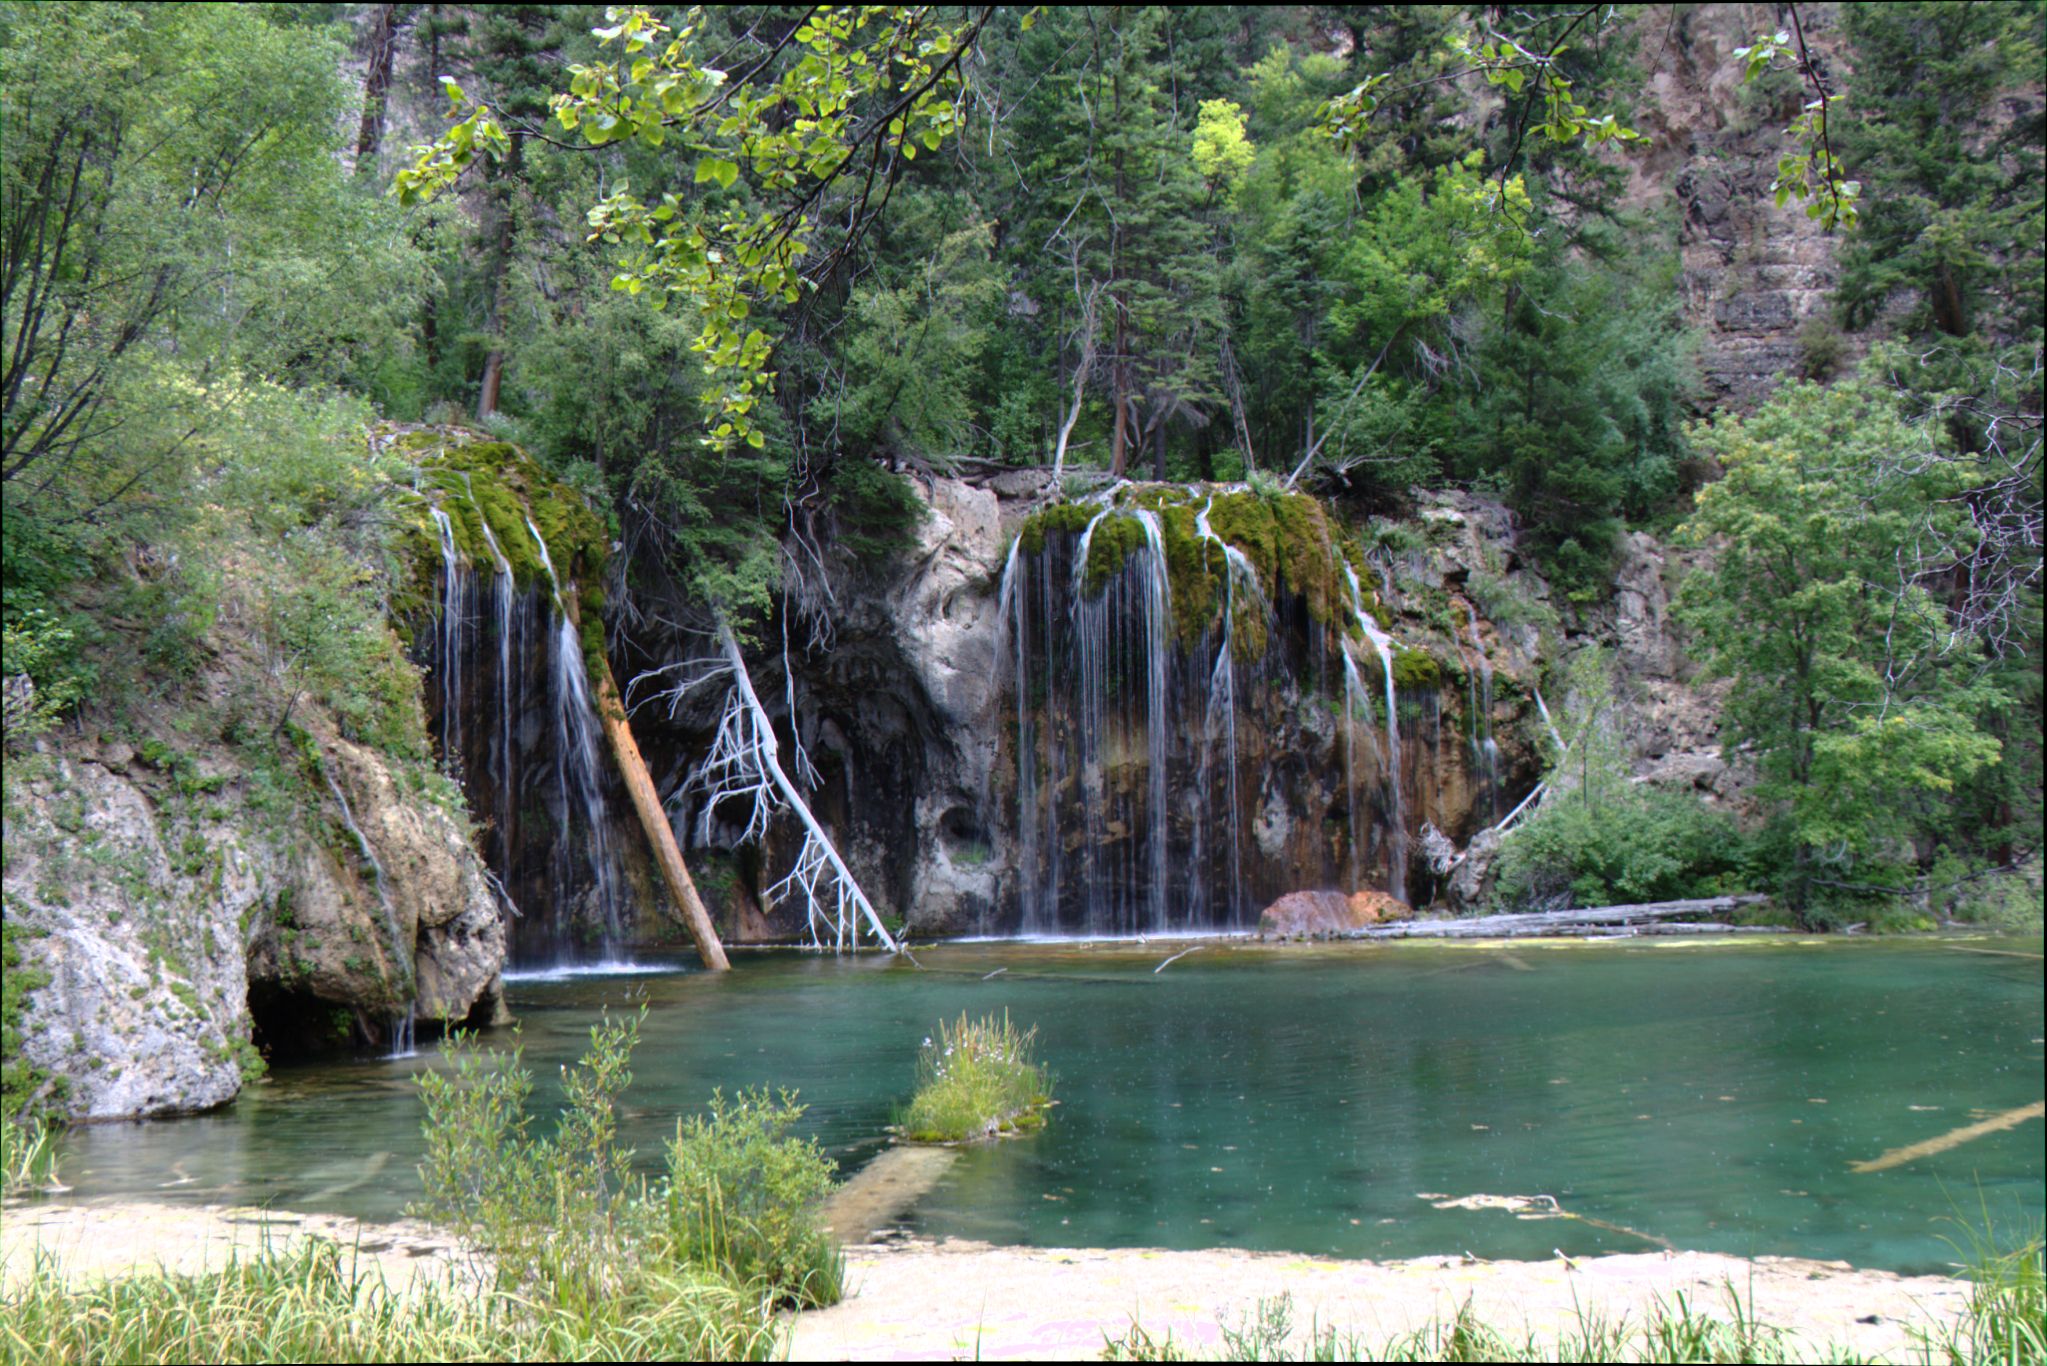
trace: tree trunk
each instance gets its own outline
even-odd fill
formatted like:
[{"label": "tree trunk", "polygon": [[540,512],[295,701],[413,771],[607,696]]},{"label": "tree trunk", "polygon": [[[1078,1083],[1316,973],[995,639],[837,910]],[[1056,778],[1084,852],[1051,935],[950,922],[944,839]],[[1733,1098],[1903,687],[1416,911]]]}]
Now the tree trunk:
[{"label": "tree trunk", "polygon": [[363,107],[356,146],[355,174],[374,174],[383,133],[396,44],[398,4],[375,5],[367,40],[367,67],[364,84]]},{"label": "tree trunk", "polygon": [[[677,911],[677,917],[688,932],[706,968],[717,972],[729,969],[729,962],[684,862],[658,794],[634,738],[607,661],[600,659],[596,679],[597,705],[600,721]],[[563,603],[573,602],[573,595],[564,594]]]},{"label": "tree trunk", "polygon": [[496,412],[505,357],[502,334],[515,236],[513,201],[523,162],[523,133],[515,131],[510,134],[510,149],[497,177],[496,240],[493,257],[489,315],[486,322],[486,331],[492,338],[492,347],[486,358],[477,405],[477,421],[482,422]]},{"label": "tree trunk", "polygon": [[[1419,919],[1351,931],[1347,938],[1469,938],[1530,937],[1588,931],[1651,933],[1655,932],[1689,932],[1675,926],[1656,923],[1684,916],[1712,914],[1724,915],[1742,906],[1764,903],[1768,898],[1758,893],[1654,903],[1646,903],[1553,912],[1499,915],[1452,919]],[[1714,925],[1717,932],[1747,932],[1774,927],[1734,927]],[[1688,931],[1705,933],[1705,925]]]}]

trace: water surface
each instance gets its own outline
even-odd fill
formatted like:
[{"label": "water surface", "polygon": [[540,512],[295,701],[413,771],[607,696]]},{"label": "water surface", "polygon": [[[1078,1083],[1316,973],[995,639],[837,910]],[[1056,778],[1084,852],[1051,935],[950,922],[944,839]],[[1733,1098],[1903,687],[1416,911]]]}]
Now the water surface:
[{"label": "water surface", "polygon": [[[694,1113],[713,1088],[771,1083],[801,1089],[806,1127],[848,1170],[869,1157],[913,1084],[917,1046],[943,1015],[1002,1010],[1036,1028],[1061,1103],[1043,1133],[969,1151],[909,1218],[913,1232],[1043,1245],[1238,1247],[1379,1258],[1466,1251],[1498,1259],[1676,1247],[1831,1258],[1907,1271],[1938,1270],[1955,1259],[1956,1214],[2037,1229],[2047,1196],[2039,1121],[1885,1172],[1854,1174],[1849,1165],[2042,1097],[2042,963],[1934,942],[1750,942],[1737,945],[1518,943],[1509,948],[1404,944],[1305,949],[1212,942],[1154,972],[1181,945],[969,944],[917,951],[920,963],[738,953],[734,973],[594,974],[510,984],[540,1102],[551,1106],[599,1011],[649,1005],[624,1129],[652,1170],[679,1114]],[[439,1060],[431,1048],[415,1059],[284,1069],[222,1111],[198,1118],[88,1128],[67,1139],[63,1173],[81,1197],[226,1200],[388,1217],[416,1195],[420,1109],[412,1078]],[[1419,1195],[1549,1195],[1587,1220],[1523,1220],[1496,1210],[1437,1210]],[[2039,940],[1976,944],[2038,955]]]}]

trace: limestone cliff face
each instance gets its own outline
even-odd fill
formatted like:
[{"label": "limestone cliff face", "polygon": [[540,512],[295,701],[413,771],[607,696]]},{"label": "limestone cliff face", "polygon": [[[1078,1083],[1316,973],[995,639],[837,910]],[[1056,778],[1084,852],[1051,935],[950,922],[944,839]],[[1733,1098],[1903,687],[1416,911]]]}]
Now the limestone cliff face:
[{"label": "limestone cliff face", "polygon": [[332,718],[302,698],[293,710],[296,753],[288,766],[267,765],[195,724],[207,699],[257,667],[249,642],[217,626],[213,662],[178,702],[142,705],[124,720],[120,738],[94,735],[77,722],[8,754],[4,888],[9,941],[42,984],[27,997],[22,1060],[52,1081],[55,1109],[90,1121],[207,1109],[229,1101],[262,1065],[261,1053],[381,1047],[407,1018],[443,1022],[489,1018],[501,1003],[504,926],[453,788],[339,734]]},{"label": "limestone cliff face", "polygon": [[[1809,96],[1787,70],[1744,84],[1743,67],[1732,52],[1783,24],[1776,5],[1647,6],[1636,26],[1636,42],[1650,74],[1635,116],[1636,126],[1651,139],[1646,152],[1630,158],[1629,203],[1639,208],[1675,211],[1686,321],[1700,333],[1705,406],[1750,410],[1767,398],[1778,375],[1819,377],[1852,363],[1863,343],[1832,329],[1826,307],[1837,280],[1836,243],[1795,201],[1779,208],[1769,190],[1779,156],[1790,148],[1783,132]],[[1844,60],[1834,5],[1808,5],[1800,10],[1808,44],[1839,84]]]}]

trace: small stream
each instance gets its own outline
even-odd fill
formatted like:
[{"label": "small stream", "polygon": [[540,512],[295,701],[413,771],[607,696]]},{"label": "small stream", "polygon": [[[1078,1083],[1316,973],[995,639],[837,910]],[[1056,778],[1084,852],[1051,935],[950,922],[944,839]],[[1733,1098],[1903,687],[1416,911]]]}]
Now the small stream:
[{"label": "small stream", "polygon": [[[665,1136],[715,1088],[767,1083],[801,1089],[806,1128],[849,1170],[867,1159],[913,1082],[916,1047],[942,1015],[1005,1010],[1035,1026],[1061,1102],[1042,1134],[967,1152],[908,1219],[913,1233],[1042,1245],[1232,1247],[1380,1258],[1467,1251],[1493,1259],[1654,1250],[1648,1235],[1688,1249],[1820,1257],[1909,1272],[1941,1271],[1969,1244],[1957,1216],[2037,1232],[2047,1195],[2039,1120],[1883,1172],[1856,1174],[1848,1166],[2042,1097],[2043,974],[2035,940],[1933,942],[1517,943],[1511,949],[1415,944],[1282,949],[1217,939],[1154,972],[1181,944],[970,943],[918,950],[922,964],[777,953],[741,954],[723,977],[678,968],[515,979],[508,988],[541,1104],[551,1106],[600,1009],[650,1007],[628,1097],[627,1136],[652,1170]],[[79,1197],[259,1203],[377,1217],[396,1216],[416,1191],[420,1108],[412,1078],[439,1060],[430,1046],[416,1058],[285,1069],[214,1115],[83,1129],[66,1138],[62,1172]],[[1524,1220],[1497,1209],[1437,1209],[1422,1194],[1550,1195],[1583,1220]]]}]

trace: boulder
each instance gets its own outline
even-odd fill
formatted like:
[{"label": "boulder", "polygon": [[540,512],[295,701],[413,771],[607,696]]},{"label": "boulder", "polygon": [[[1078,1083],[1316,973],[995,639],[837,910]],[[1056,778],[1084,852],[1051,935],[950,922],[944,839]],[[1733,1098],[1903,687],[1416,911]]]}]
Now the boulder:
[{"label": "boulder", "polygon": [[1376,923],[1411,918],[1414,914],[1414,907],[1386,892],[1367,888],[1352,894],[1348,899],[1348,910],[1355,929]]},{"label": "boulder", "polygon": [[1381,921],[1413,915],[1412,908],[1384,892],[1369,889],[1349,896],[1334,890],[1307,890],[1284,894],[1261,913],[1259,925],[1260,934],[1281,937],[1308,937],[1334,935],[1362,928]]}]

